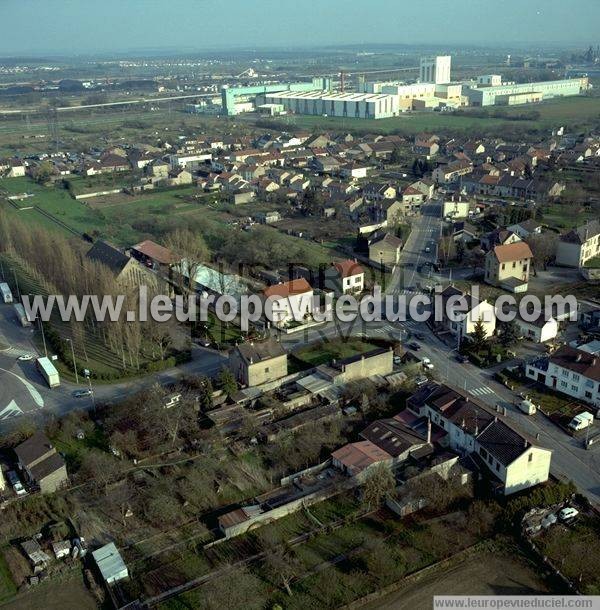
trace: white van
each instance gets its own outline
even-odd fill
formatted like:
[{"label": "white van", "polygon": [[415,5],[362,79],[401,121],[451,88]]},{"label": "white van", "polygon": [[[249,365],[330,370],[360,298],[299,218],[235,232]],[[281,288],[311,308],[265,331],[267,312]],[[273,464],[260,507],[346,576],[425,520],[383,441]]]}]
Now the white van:
[{"label": "white van", "polygon": [[537,408],[535,404],[533,404],[530,400],[524,399],[526,400],[522,400],[519,404],[519,410],[528,415],[533,415],[537,412]]},{"label": "white van", "polygon": [[588,412],[584,412],[575,416],[572,420],[568,425],[571,430],[576,431],[582,430],[587,428],[593,424],[594,418],[593,414]]}]

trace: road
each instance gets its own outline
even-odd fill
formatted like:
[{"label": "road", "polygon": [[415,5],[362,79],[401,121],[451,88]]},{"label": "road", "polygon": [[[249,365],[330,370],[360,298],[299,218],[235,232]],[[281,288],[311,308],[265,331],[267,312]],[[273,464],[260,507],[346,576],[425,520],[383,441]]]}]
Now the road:
[{"label": "road", "polygon": [[[583,449],[581,441],[570,437],[541,414],[527,416],[514,407],[516,396],[506,388],[494,380],[492,372],[480,369],[469,363],[463,364],[457,361],[455,350],[435,336],[426,324],[410,320],[403,322],[366,322],[358,320],[352,323],[331,322],[296,333],[281,336],[281,341],[289,351],[306,344],[334,337],[358,335],[402,341],[415,341],[415,332],[420,336],[418,357],[427,357],[431,360],[435,377],[465,391],[492,408],[498,405],[506,409],[508,418],[522,431],[538,439],[541,444],[553,450],[552,473],[571,479],[593,502],[600,504],[600,452]],[[31,340],[31,329],[20,328],[16,322],[10,305],[0,305],[0,342],[11,346],[8,350],[0,352],[0,428],[18,420],[22,413],[34,416],[44,412],[61,415],[74,409],[91,407],[91,398],[76,399],[71,395],[76,386],[67,383],[53,390],[47,388],[32,363],[17,362],[19,353],[36,353]],[[403,251],[399,267],[394,272],[385,294],[399,295],[416,292],[418,282],[435,282],[437,278],[428,279],[428,274],[421,269],[424,262],[433,262],[436,255],[433,250],[425,253],[425,246],[439,234],[440,219],[437,204],[429,204],[422,215],[415,219],[412,232]],[[168,384],[183,376],[193,374],[215,375],[226,362],[226,356],[212,350],[194,347],[192,361],[175,369],[137,379],[129,380],[113,385],[98,385],[94,388],[95,400],[103,402],[116,402],[130,394],[157,383]]]}]

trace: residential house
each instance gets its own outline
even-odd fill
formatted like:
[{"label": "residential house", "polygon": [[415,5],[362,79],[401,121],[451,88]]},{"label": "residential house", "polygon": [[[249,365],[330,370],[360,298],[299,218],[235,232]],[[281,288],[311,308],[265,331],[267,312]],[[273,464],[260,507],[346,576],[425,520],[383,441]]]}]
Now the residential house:
[{"label": "residential house", "polygon": [[523,240],[527,239],[530,235],[538,235],[542,233],[542,225],[537,221],[533,219],[529,219],[520,223],[514,224],[507,227],[507,230],[512,232],[519,236]]},{"label": "residential house", "polygon": [[464,160],[457,160],[445,165],[441,165],[434,169],[432,173],[432,177],[435,182],[439,184],[451,184],[459,181],[461,177],[471,173],[473,170],[473,165],[470,161]]},{"label": "residential house", "polygon": [[531,262],[533,255],[527,242],[519,241],[514,243],[494,247],[485,257],[485,281],[489,284],[500,287],[511,292],[527,292]]},{"label": "residential house", "polygon": [[156,243],[151,240],[145,240],[130,248],[130,255],[143,265],[156,271],[160,271],[167,275],[173,265],[177,265],[181,262],[181,258],[167,248]]},{"label": "residential house", "polygon": [[536,317],[532,320],[525,320],[520,315],[516,315],[515,322],[519,329],[525,339],[537,343],[545,343],[553,340],[557,337],[559,329],[558,321],[548,313],[544,311],[539,311],[534,313]]},{"label": "residential house", "polygon": [[590,352],[583,349],[565,345],[550,356],[542,357],[528,363],[526,367],[526,376],[552,389],[597,407],[600,406],[600,354],[596,352]]},{"label": "residential house", "polygon": [[0,160],[0,176],[2,175],[7,178],[22,177],[26,175],[26,167],[24,163],[19,159],[13,158],[9,158],[11,159]]},{"label": "residential house", "polygon": [[402,200],[403,204],[408,205],[410,208],[412,210],[419,207],[427,198],[425,194],[420,190],[412,186],[410,186],[402,191]]},{"label": "residential house", "polygon": [[458,345],[473,333],[477,324],[481,322],[487,338],[494,334],[496,327],[496,314],[494,306],[486,301],[477,299],[470,294],[450,285],[441,292],[440,299],[435,299],[434,318],[437,325],[456,337]]},{"label": "residential house", "polygon": [[413,147],[413,151],[418,155],[424,156],[429,159],[438,154],[440,147],[438,141],[440,140],[433,136],[426,137],[420,136],[416,136]]},{"label": "residential house", "polygon": [[287,361],[287,355],[280,342],[271,339],[261,342],[249,342],[238,344],[231,353],[229,359],[229,367],[237,380],[246,387],[258,386],[284,377],[288,374]]},{"label": "residential house", "polygon": [[374,262],[383,265],[394,265],[398,263],[402,246],[402,240],[398,237],[389,233],[377,234],[368,239],[369,259]]},{"label": "residential house", "polygon": [[600,256],[600,221],[594,220],[571,230],[560,236],[556,253],[556,264],[562,266],[579,268],[585,266],[588,261],[596,257]]},{"label": "residential house", "polygon": [[131,288],[135,288],[142,285],[153,286],[157,286],[157,276],[144,265],[140,264],[135,258],[130,258],[118,249],[107,242],[98,239],[86,255],[89,260],[102,264],[106,267],[113,273],[118,284],[124,287]]},{"label": "residential house", "polygon": [[361,293],[364,289],[364,270],[360,264],[355,260],[348,259],[340,262],[335,263],[325,270],[324,277],[324,281],[325,287],[334,291],[336,295]]},{"label": "residential house", "polygon": [[245,189],[240,190],[229,193],[229,202],[234,205],[238,205],[252,202],[256,198],[256,194],[253,190]]},{"label": "residential house", "polygon": [[14,448],[18,467],[26,480],[29,484],[39,487],[41,493],[52,493],[68,484],[68,478],[65,461],[57,451],[43,432],[36,432],[29,438]]},{"label": "residential house", "polygon": [[520,237],[517,234],[505,229],[496,229],[496,230],[483,234],[480,238],[480,244],[482,249],[487,252],[500,245],[506,245],[522,241]]},{"label": "residential house", "polygon": [[295,279],[268,287],[263,292],[263,297],[267,311],[270,304],[271,321],[278,326],[283,326],[293,321],[298,322],[304,321],[311,316],[313,309],[313,290],[307,280],[303,278]]},{"label": "residential house", "polygon": [[424,386],[406,400],[409,410],[419,416],[428,418],[437,426],[445,430],[445,435],[439,440],[440,444],[470,458],[489,478],[499,493],[509,495],[548,481],[552,451],[544,448],[535,440],[518,431],[500,412],[496,412],[467,393],[443,384],[431,383]]},{"label": "residential house", "polygon": [[435,184],[433,180],[428,178],[422,178],[409,185],[411,189],[413,188],[420,192],[428,199],[434,196],[435,188]]},{"label": "residential house", "polygon": [[388,184],[372,183],[364,185],[362,194],[364,198],[374,201],[380,201],[384,199],[395,199],[397,195],[396,188]]},{"label": "residential house", "polygon": [[172,169],[169,173],[169,186],[176,186],[191,185],[193,180],[192,174],[184,168],[180,167]]}]

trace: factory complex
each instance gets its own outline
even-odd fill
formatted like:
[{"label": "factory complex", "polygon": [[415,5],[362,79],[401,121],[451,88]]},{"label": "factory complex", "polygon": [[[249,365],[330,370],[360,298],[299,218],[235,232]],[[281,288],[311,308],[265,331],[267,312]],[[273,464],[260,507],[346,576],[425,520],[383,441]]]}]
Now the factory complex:
[{"label": "factory complex", "polygon": [[310,82],[269,84],[246,87],[222,88],[222,112],[229,116],[245,112],[257,111],[267,115],[292,114],[370,119],[379,119],[393,117],[407,111],[430,110],[444,111],[464,107],[509,106],[534,103],[557,97],[581,95],[589,88],[588,78],[584,77],[551,81],[521,83],[503,82],[501,75],[495,74],[482,75],[473,80],[451,81],[451,56],[438,56],[421,58],[418,82],[391,81],[359,82],[359,91],[353,92],[344,91],[342,83],[341,91],[334,91],[331,78],[315,78]]}]

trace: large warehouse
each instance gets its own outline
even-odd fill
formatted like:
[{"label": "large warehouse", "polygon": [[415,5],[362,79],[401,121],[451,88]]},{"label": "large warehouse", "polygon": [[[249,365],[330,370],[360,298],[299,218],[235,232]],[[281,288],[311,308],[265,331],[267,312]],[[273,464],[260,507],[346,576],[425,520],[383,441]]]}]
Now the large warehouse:
[{"label": "large warehouse", "polygon": [[399,115],[399,100],[398,96],[383,94],[357,93],[334,93],[326,91],[316,91],[304,92],[284,91],[265,95],[265,102],[271,104],[280,104],[288,111],[296,114],[330,116],[354,118],[381,119]]},{"label": "large warehouse", "polygon": [[469,105],[474,106],[509,105],[520,103],[526,103],[564,96],[575,96],[580,94],[588,88],[588,78],[578,78],[574,79],[514,84],[507,84],[496,86],[479,86],[463,87],[463,94],[469,98]]}]

